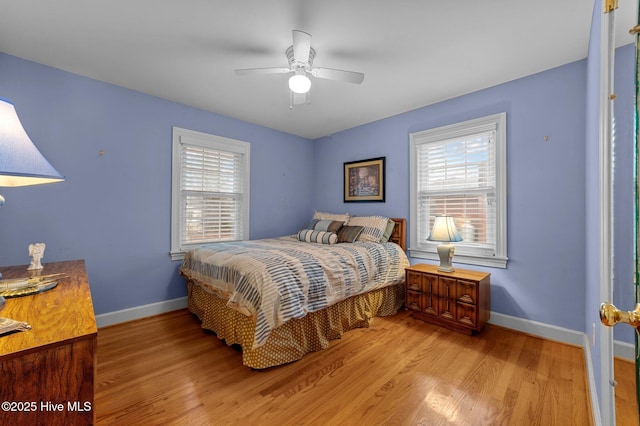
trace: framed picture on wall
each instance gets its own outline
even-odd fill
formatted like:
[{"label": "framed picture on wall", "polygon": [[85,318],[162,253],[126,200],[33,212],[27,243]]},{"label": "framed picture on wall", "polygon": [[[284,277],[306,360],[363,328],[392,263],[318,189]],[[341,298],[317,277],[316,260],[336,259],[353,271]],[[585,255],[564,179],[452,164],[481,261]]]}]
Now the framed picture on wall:
[{"label": "framed picture on wall", "polygon": [[385,157],[369,159],[344,163],[344,202],[385,202]]}]

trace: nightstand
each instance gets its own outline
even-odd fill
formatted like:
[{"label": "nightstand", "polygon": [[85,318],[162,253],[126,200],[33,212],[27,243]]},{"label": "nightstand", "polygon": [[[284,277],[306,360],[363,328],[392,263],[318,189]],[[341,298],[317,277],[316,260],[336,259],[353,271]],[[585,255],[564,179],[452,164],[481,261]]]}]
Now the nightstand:
[{"label": "nightstand", "polygon": [[405,308],[412,311],[412,317],[470,335],[481,330],[490,317],[490,273],[481,272],[461,269],[457,269],[453,272],[444,272],[438,271],[438,265],[417,264],[406,268],[405,293]]}]

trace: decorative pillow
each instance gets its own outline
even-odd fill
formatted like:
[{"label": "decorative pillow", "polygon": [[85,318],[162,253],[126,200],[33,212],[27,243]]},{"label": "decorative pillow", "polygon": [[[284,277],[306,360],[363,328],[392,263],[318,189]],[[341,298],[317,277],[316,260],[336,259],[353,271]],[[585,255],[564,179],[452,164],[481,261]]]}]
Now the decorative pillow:
[{"label": "decorative pillow", "polygon": [[356,241],[371,242],[381,242],[389,220],[389,218],[381,216],[355,216],[350,218],[348,225],[351,226],[361,226],[364,228],[358,237]]},{"label": "decorative pillow", "polygon": [[355,242],[358,237],[363,230],[363,226],[343,226],[337,233],[338,243],[351,243]]},{"label": "decorative pillow", "polygon": [[343,222],[341,221],[326,220],[312,219],[307,228],[307,229],[311,229],[321,231],[336,232],[343,226]]},{"label": "decorative pillow", "polygon": [[334,244],[338,242],[337,234],[333,232],[319,231],[311,229],[303,229],[298,232],[298,239],[301,241],[314,243],[329,244]]},{"label": "decorative pillow", "polygon": [[390,237],[392,234],[396,224],[393,220],[389,219],[388,223],[383,235],[381,242],[388,242]]},{"label": "decorative pillow", "polygon": [[313,218],[314,219],[323,220],[342,221],[344,225],[345,224],[347,223],[350,217],[349,213],[341,214],[327,213],[323,212],[315,211]]}]

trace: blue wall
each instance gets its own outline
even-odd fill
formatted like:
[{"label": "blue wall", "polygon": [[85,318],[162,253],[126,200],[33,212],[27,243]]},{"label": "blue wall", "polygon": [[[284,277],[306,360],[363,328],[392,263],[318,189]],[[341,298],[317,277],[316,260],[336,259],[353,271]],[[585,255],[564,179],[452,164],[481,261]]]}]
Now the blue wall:
[{"label": "blue wall", "polygon": [[[490,269],[492,276],[491,302],[493,311],[580,331],[584,331],[584,295],[585,195],[584,188],[585,160],[584,156],[586,61],[579,61],[565,66],[342,132],[316,141],[314,156],[316,161],[314,205],[331,211],[361,214],[381,213],[394,217],[409,217],[409,133],[507,111],[508,215],[508,269]],[[342,162],[379,156],[387,156],[386,203],[346,204],[342,202]],[[412,263],[425,262],[420,259],[412,259]],[[459,264],[471,270],[475,267]]]},{"label": "blue wall", "polygon": [[17,188],[0,188],[7,202],[0,212],[0,265],[28,264],[30,260],[27,249],[28,243],[45,242],[47,246],[43,263],[82,258],[86,260],[96,314],[99,314],[175,298],[186,295],[184,283],[177,272],[180,263],[169,259],[170,232],[172,125],[251,142],[251,238],[262,238],[294,232],[303,225],[312,211],[312,189],[313,143],[305,139],[78,76],[0,53],[0,95],[13,102],[27,132],[43,154],[67,179],[65,183]]},{"label": "blue wall", "polygon": [[[492,311],[586,332],[596,319],[591,306],[599,303],[597,262],[593,260],[599,240],[594,234],[597,180],[597,129],[593,109],[595,91],[590,88],[597,83],[599,53],[592,48],[590,60],[575,63],[345,131],[313,141],[214,114],[0,54],[0,95],[13,101],[27,131],[48,160],[68,179],[62,184],[0,189],[8,201],[0,212],[0,265],[27,264],[27,244],[40,241],[48,243],[44,261],[86,258],[97,314],[184,296],[184,284],[177,274],[178,262],[169,261],[171,158],[171,126],[177,126],[248,141],[252,144],[251,239],[292,233],[306,224],[313,209],[360,214],[377,213],[395,217],[409,216],[409,133],[500,112],[508,113],[508,183],[509,263],[507,269],[492,269]],[[629,222],[631,218],[631,157],[627,154],[633,131],[632,112],[633,76],[624,71],[633,62],[634,50],[631,46],[618,50],[617,100],[616,229],[616,303],[626,308],[633,295],[627,284],[631,274]],[[343,162],[380,156],[388,158],[386,203],[342,203]],[[616,338],[632,342],[632,331],[616,330]],[[592,33],[592,43],[599,38],[597,26]]]}]

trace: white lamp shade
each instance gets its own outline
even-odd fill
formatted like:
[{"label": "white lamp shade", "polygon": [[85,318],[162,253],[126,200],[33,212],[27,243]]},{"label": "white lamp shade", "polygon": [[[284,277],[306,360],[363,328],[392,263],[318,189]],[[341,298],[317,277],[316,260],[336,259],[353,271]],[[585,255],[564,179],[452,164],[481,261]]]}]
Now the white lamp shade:
[{"label": "white lamp shade", "polygon": [[292,92],[300,94],[304,94],[309,92],[311,85],[311,81],[307,75],[306,76],[304,70],[297,70],[295,74],[289,78],[289,87]]},{"label": "white lamp shade", "polygon": [[19,119],[12,103],[0,97],[0,186],[7,187],[12,187],[32,185],[64,181],[64,177],[46,160],[27,135]]},{"label": "white lamp shade", "polygon": [[434,222],[434,225],[429,236],[428,235],[427,240],[433,241],[452,242],[456,242],[463,241],[457,230],[453,217],[449,216],[437,216]]}]

